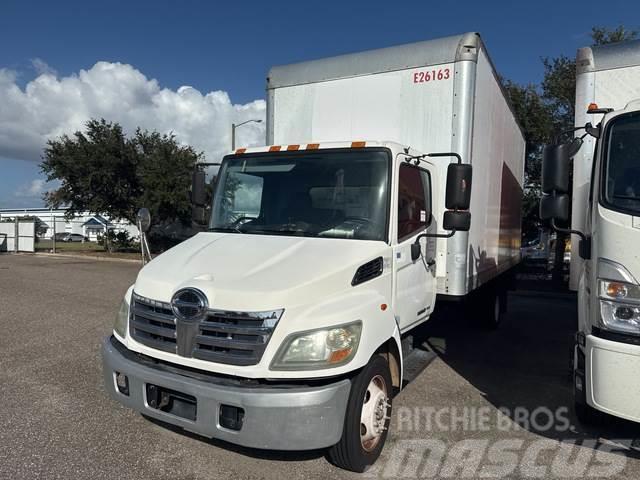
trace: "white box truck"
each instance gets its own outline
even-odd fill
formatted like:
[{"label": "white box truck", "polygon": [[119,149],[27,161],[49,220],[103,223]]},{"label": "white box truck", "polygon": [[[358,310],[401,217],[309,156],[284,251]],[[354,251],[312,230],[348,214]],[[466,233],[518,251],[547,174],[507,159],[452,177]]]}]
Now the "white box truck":
[{"label": "white box truck", "polygon": [[[575,112],[576,140],[570,143],[547,147],[543,165],[543,198],[541,202],[541,215],[561,225],[571,208],[572,245],[570,274],[571,288],[578,291],[578,322],[573,365],[576,414],[583,423],[597,420],[602,412],[640,422],[640,258],[638,254],[640,246],[640,40],[579,49],[577,55],[576,100]],[[569,159],[573,156],[573,190],[569,188]]]},{"label": "white box truck", "polygon": [[[506,277],[519,259],[524,140],[479,35],[469,34],[274,68],[268,78],[267,146],[238,149],[224,157],[215,183],[208,229],[150,261],[142,270],[124,298],[112,336],[103,342],[104,385],[114,399],[144,414],[204,435],[255,448],[294,450],[328,448],[329,459],[343,468],[361,472],[377,460],[387,435],[393,395],[403,386],[403,335],[427,320],[440,302],[474,297],[475,316],[495,327],[502,313]],[[195,174],[191,197],[201,222],[205,199],[202,171]]]}]

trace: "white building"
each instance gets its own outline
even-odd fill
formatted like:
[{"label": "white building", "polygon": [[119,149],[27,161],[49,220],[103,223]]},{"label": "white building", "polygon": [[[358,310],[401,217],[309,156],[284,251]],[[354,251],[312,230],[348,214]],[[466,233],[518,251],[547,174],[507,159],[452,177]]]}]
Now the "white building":
[{"label": "white building", "polygon": [[80,234],[86,237],[91,241],[96,241],[98,235],[104,234],[108,229],[116,233],[123,231],[127,231],[131,237],[135,238],[139,236],[138,228],[126,220],[114,221],[105,216],[84,212],[79,213],[72,219],[65,219],[66,209],[26,208],[20,209],[0,209],[0,220],[30,217],[36,217],[41,222],[40,226],[46,231],[40,238],[49,239],[55,234],[68,233]]}]

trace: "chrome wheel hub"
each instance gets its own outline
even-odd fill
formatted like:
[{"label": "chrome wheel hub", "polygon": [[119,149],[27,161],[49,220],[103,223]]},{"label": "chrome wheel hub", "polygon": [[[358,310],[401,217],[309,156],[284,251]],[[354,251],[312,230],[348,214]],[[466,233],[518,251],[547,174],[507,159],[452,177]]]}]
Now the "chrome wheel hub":
[{"label": "chrome wheel hub", "polygon": [[387,386],[384,380],[381,376],[377,375],[371,379],[364,396],[361,416],[360,429],[361,443],[363,448],[367,451],[373,450],[378,444],[385,430],[387,429],[386,424],[389,418],[389,412],[390,404],[387,391]]}]

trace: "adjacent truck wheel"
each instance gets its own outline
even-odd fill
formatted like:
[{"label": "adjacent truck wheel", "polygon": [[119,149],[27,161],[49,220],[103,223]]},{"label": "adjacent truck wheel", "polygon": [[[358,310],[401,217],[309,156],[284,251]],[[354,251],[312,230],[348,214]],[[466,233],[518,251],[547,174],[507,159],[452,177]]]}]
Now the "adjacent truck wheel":
[{"label": "adjacent truck wheel", "polygon": [[506,303],[507,295],[505,290],[491,287],[478,293],[475,301],[472,306],[471,315],[480,315],[482,326],[490,330],[494,330],[498,328],[502,322],[506,308]]},{"label": "adjacent truck wheel", "polygon": [[328,458],[335,465],[344,469],[361,473],[374,464],[379,457],[387,437],[390,420],[392,386],[389,365],[384,357],[376,355],[371,360],[353,380],[346,412],[342,436],[339,442],[328,450]]}]

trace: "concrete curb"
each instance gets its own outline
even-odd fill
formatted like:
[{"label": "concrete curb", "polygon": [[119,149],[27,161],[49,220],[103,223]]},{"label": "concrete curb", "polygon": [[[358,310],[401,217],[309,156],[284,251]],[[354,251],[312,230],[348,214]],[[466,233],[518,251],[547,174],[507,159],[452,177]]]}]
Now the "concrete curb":
[{"label": "concrete curb", "polygon": [[121,262],[124,263],[136,263],[142,266],[141,260],[128,259],[124,258],[84,255],[71,254],[53,253],[35,252],[37,253],[17,253],[16,255],[32,256],[36,256],[65,259],[66,258],[83,259],[91,261]]}]

